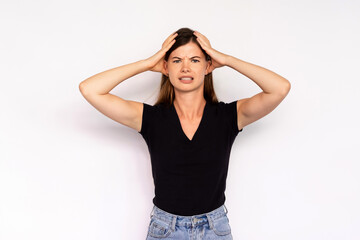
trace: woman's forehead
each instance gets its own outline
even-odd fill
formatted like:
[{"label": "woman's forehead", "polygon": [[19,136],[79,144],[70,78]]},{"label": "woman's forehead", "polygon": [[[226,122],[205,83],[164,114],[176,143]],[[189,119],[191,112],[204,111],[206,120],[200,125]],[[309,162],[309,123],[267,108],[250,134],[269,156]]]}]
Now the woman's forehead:
[{"label": "woman's forehead", "polygon": [[185,57],[190,58],[197,56],[202,57],[200,58],[205,57],[203,53],[198,45],[192,42],[190,42],[185,45],[183,45],[174,50],[170,55],[171,59],[172,57],[187,58]]}]

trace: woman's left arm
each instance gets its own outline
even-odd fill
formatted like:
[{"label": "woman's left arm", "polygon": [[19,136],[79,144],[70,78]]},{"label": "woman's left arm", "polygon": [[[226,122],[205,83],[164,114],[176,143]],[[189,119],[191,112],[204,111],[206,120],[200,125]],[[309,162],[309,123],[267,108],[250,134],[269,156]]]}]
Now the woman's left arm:
[{"label": "woman's left arm", "polygon": [[249,124],[267,115],[277,107],[287,95],[290,90],[291,86],[289,81],[281,76],[265,68],[241,60],[227,54],[225,65],[234,69],[240,73],[246,76],[256,83],[263,91],[249,98],[242,99],[237,101],[238,124],[238,128],[240,129]]},{"label": "woman's left arm", "polygon": [[277,74],[267,69],[241,60],[229,55],[220,52],[212,48],[209,40],[202,34],[195,30],[194,34],[197,38],[197,40],[202,47],[212,59],[209,71],[211,72],[216,68],[224,66],[230,67],[254,81],[263,91],[251,97],[238,100],[237,103],[238,129],[240,130],[245,126],[265,116],[275,109],[282,101],[290,91],[291,85],[289,81]]}]

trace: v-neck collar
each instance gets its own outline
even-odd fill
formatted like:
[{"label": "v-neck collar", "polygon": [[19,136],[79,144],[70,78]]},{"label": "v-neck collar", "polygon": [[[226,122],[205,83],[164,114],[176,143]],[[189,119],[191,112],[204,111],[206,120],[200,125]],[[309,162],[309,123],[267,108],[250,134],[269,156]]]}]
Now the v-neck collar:
[{"label": "v-neck collar", "polygon": [[195,141],[193,140],[196,140],[198,134],[204,124],[204,120],[206,116],[205,116],[207,112],[208,103],[207,99],[203,110],[203,112],[202,117],[198,126],[191,140],[189,139],[183,130],[180,119],[178,115],[175,107],[173,103],[172,103],[171,107],[176,119],[176,124],[181,133],[180,133],[185,139],[188,143],[191,143]]}]

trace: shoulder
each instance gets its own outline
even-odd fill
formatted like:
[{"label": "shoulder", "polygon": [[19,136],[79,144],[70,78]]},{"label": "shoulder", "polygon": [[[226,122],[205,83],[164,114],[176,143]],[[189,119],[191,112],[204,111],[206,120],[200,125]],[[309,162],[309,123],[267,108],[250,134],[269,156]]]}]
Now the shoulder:
[{"label": "shoulder", "polygon": [[141,119],[142,119],[141,127],[139,133],[144,134],[150,129],[157,125],[166,120],[168,115],[169,115],[170,106],[167,105],[163,103],[158,104],[154,105],[143,103],[143,110]]},{"label": "shoulder", "polygon": [[242,131],[243,130],[240,124],[239,123],[238,114],[238,110],[241,103],[241,100],[234,100],[228,102],[220,101],[217,103],[212,104],[218,113],[231,127],[236,132]]},{"label": "shoulder", "polygon": [[233,100],[235,101],[228,102],[220,101],[216,103],[211,103],[210,105],[215,108],[217,108],[224,111],[233,111],[235,107],[236,110],[238,105],[238,103],[237,105],[238,100]]},{"label": "shoulder", "polygon": [[157,112],[165,110],[170,108],[170,106],[165,105],[167,104],[162,103],[154,105],[148,104],[144,102],[143,104],[144,106],[144,111]]}]

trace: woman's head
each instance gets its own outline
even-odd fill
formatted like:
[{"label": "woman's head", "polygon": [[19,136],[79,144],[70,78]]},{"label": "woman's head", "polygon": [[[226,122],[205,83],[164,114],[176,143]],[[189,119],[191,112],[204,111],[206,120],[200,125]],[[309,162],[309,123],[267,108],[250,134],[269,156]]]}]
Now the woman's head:
[{"label": "woman's head", "polygon": [[188,85],[194,88],[195,85],[201,87],[203,86],[203,93],[205,99],[211,102],[218,102],[213,86],[212,73],[208,71],[211,64],[211,58],[196,40],[196,37],[193,33],[194,31],[188,28],[182,28],[176,31],[178,34],[175,42],[172,46],[166,53],[164,59],[164,68],[166,69],[167,75],[162,75],[160,90],[158,99],[155,105],[162,103],[168,104],[168,105],[172,104],[175,97],[174,85],[177,87],[186,88],[187,83],[183,83],[178,79],[182,76],[193,76],[195,81]]},{"label": "woman's head", "polygon": [[179,34],[177,35],[179,36],[175,37],[175,42],[165,55],[165,61],[168,61],[168,59],[170,55],[173,51],[179,47],[187,44],[191,42],[196,44],[200,49],[204,55],[206,59],[206,61],[211,61],[211,57],[207,54],[205,50],[202,49],[200,44],[197,42],[196,37],[193,33],[194,31],[188,28],[182,28],[178,30],[175,32]]}]

